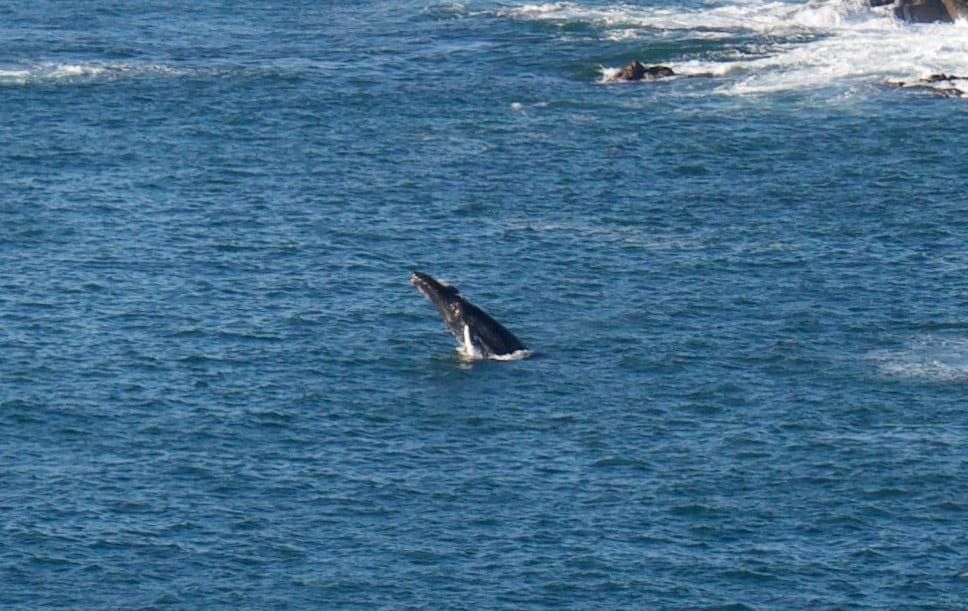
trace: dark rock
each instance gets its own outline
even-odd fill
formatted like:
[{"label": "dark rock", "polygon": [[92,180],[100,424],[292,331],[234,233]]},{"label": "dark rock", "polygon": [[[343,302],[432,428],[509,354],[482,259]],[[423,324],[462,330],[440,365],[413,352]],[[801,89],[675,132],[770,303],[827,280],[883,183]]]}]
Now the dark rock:
[{"label": "dark rock", "polygon": [[913,82],[889,81],[888,84],[895,87],[919,91],[937,96],[951,98],[962,98],[966,97],[965,91],[955,86],[955,81],[963,81],[968,82],[968,77],[963,77],[941,73],[942,74],[933,74],[927,77]]},{"label": "dark rock", "polygon": [[942,73],[938,74],[933,74],[921,80],[921,82],[934,83],[943,81],[964,80],[968,80],[968,77],[962,77],[954,75],[950,75]]},{"label": "dark rock", "polygon": [[665,66],[658,65],[656,66],[652,66],[646,69],[646,78],[651,78],[653,79],[674,76],[675,72],[670,68]]},{"label": "dark rock", "polygon": [[895,16],[906,21],[920,23],[943,22],[951,22],[957,19],[968,19],[968,0],[867,0],[870,6],[875,7],[892,5]]},{"label": "dark rock", "polygon": [[968,0],[941,0],[947,9],[949,14],[952,19],[968,19]]},{"label": "dark rock", "polygon": [[941,22],[951,22],[952,19],[947,9],[940,0],[905,0],[895,7],[894,11],[896,16],[910,22],[922,23]]},{"label": "dark rock", "polygon": [[669,67],[659,65],[646,67],[636,59],[622,69],[614,76],[609,80],[616,81],[625,81],[654,80],[675,75],[675,72]]}]

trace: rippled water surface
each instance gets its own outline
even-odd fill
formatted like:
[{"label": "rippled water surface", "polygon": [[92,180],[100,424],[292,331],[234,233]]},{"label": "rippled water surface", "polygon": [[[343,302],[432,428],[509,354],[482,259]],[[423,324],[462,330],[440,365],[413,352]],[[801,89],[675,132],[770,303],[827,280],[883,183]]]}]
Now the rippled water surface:
[{"label": "rippled water surface", "polygon": [[[289,607],[963,608],[968,596],[968,208],[963,167],[968,101],[926,88],[895,88],[936,73],[968,75],[967,24],[908,26],[858,2],[465,2],[137,2],[45,2],[0,7],[0,515],[0,608]],[[414,268],[445,278],[515,332],[536,354],[517,362],[466,362],[432,306],[407,281]],[[605,84],[606,75],[633,59],[671,66],[680,76],[652,84]]]}]

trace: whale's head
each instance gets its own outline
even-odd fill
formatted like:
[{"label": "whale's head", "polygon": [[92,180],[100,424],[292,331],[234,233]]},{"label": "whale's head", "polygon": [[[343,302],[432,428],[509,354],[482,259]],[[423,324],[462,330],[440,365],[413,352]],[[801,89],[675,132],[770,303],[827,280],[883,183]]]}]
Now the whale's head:
[{"label": "whale's head", "polygon": [[446,324],[456,336],[460,337],[463,334],[465,303],[456,287],[441,282],[427,274],[414,271],[410,279],[411,283],[423,294],[431,300],[440,312]]}]

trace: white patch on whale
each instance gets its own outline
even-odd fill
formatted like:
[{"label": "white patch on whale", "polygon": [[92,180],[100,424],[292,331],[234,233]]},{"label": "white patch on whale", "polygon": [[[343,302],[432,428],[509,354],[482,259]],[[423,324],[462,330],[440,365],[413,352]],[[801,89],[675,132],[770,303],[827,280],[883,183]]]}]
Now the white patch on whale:
[{"label": "white patch on whale", "polygon": [[465,324],[463,334],[463,343],[459,350],[460,353],[468,358],[477,360],[484,358],[483,353],[474,342],[469,325]]}]

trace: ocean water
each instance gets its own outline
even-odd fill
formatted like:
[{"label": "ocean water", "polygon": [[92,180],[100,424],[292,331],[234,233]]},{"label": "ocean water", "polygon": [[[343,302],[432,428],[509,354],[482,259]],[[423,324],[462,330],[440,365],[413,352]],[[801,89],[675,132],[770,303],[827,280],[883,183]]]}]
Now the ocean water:
[{"label": "ocean water", "polygon": [[[941,72],[968,77],[968,24],[907,26],[857,1],[452,2],[110,1],[75,3],[41,0],[0,5],[0,601],[1,608],[966,608],[968,593],[968,199],[964,169],[968,99],[891,86]],[[518,335],[535,354],[516,362],[465,361],[433,307],[407,281],[415,268],[447,279]],[[634,59],[671,66],[682,76],[657,83],[605,84],[607,74]]]}]

